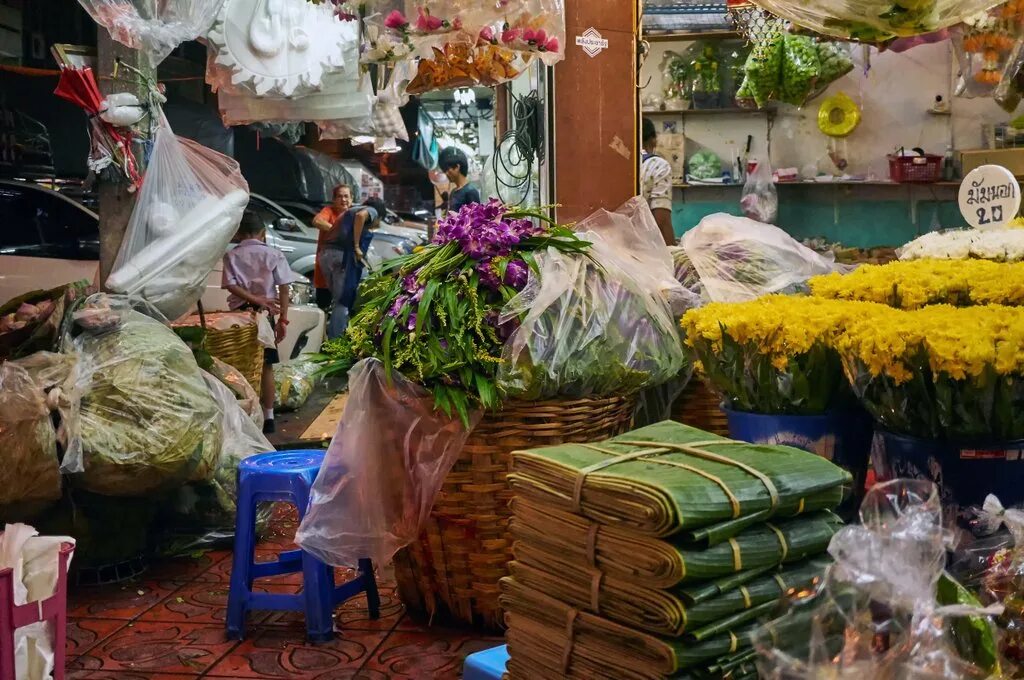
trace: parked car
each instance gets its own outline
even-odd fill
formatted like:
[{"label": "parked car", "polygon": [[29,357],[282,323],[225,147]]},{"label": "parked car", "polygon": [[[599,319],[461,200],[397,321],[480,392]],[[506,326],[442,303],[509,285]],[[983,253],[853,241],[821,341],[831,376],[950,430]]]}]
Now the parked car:
[{"label": "parked car", "polygon": [[[32,183],[0,180],[0,303],[34,290],[47,289],[80,280],[98,281],[99,244],[98,217],[96,213],[70,197]],[[283,359],[290,360],[302,353],[318,352],[324,338],[325,314],[312,304],[295,304],[290,307],[288,333],[279,350]],[[227,292],[221,289],[221,270],[219,266],[210,274],[202,300],[205,310],[227,309]],[[309,298],[308,284],[299,284],[294,298]]]}]

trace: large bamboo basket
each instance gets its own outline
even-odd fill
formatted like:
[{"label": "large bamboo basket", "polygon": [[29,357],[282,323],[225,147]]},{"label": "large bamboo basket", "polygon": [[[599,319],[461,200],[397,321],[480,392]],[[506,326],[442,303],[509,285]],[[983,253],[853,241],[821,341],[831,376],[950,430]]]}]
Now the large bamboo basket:
[{"label": "large bamboo basket", "polygon": [[419,541],[398,553],[394,561],[399,594],[410,613],[496,629],[503,626],[503,613],[499,603],[500,579],[508,575],[512,544],[509,531],[511,490],[507,480],[511,451],[568,443],[601,441],[629,430],[636,400],[630,396],[595,399],[510,403],[502,411],[486,415],[473,431],[451,472],[447,477]]},{"label": "large bamboo basket", "polygon": [[[212,356],[237,369],[246,379],[259,396],[261,390],[264,349],[258,338],[258,320],[255,314],[243,312],[214,312],[205,314],[205,334],[204,349]],[[195,314],[174,325],[197,328],[202,325],[199,314]]]},{"label": "large bamboo basket", "polygon": [[700,377],[695,375],[673,405],[672,412],[672,420],[721,436],[728,436],[728,424],[726,415],[721,406],[721,399],[711,391]]}]

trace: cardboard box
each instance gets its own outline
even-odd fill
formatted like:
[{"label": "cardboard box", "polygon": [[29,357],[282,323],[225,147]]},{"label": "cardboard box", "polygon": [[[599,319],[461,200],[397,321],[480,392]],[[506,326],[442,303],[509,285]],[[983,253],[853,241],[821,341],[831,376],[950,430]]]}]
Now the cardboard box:
[{"label": "cardboard box", "polygon": [[1018,177],[1024,177],[1024,148],[1013,148],[1009,149],[990,149],[961,151],[961,168],[964,176],[974,169],[983,165],[998,165],[1006,168]]}]

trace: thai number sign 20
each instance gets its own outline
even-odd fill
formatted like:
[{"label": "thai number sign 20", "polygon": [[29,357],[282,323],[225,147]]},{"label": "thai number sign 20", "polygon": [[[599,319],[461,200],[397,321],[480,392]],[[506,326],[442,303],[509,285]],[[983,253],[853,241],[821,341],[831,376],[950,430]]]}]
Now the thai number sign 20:
[{"label": "thai number sign 20", "polygon": [[986,165],[975,169],[964,178],[959,194],[960,209],[964,217],[971,226],[980,229],[996,229],[1001,228],[1016,216],[1021,204],[1020,186],[1010,171],[1000,166]]}]

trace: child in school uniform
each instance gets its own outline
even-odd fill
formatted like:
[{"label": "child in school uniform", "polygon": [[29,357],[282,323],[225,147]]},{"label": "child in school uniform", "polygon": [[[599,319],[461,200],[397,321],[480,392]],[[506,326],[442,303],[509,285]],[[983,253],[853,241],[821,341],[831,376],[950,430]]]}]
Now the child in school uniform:
[{"label": "child in school uniform", "polygon": [[[285,336],[290,295],[290,284],[299,278],[291,269],[283,253],[265,244],[265,226],[256,214],[246,211],[238,230],[239,245],[223,256],[222,288],[229,291],[228,305],[231,310],[249,310],[267,313],[275,332],[275,341],[279,344]],[[275,432],[274,415],[275,389],[273,365],[279,362],[277,349],[265,348],[264,353],[264,363],[261,380],[261,397],[264,414],[264,434]]]}]

